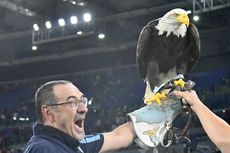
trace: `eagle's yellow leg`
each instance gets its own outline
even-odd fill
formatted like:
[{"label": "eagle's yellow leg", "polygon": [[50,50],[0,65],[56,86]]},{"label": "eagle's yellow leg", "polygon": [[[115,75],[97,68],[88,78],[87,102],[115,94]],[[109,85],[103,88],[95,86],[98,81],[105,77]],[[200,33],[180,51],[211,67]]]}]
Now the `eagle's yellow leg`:
[{"label": "eagle's yellow leg", "polygon": [[183,79],[179,79],[179,80],[174,81],[174,85],[176,86],[180,86],[182,89],[185,85],[185,81],[184,83]]},{"label": "eagle's yellow leg", "polygon": [[158,102],[156,103],[160,106],[162,106],[162,104],[161,100],[165,98],[166,98],[166,94],[164,93],[158,93],[160,92],[157,93],[152,97],[146,100],[147,105],[148,104],[152,104],[154,102]]}]

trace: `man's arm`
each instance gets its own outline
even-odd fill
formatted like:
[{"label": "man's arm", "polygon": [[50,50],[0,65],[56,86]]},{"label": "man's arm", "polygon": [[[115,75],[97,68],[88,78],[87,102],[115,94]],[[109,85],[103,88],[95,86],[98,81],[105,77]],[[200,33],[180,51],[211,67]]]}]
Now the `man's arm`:
[{"label": "man's arm", "polygon": [[177,96],[183,97],[189,104],[190,105],[192,110],[196,113],[204,129],[208,135],[210,139],[214,142],[221,151],[221,152],[226,153],[230,151],[230,128],[229,124],[222,119],[216,115],[206,106],[201,102],[197,95],[195,91],[191,90],[191,91],[182,92],[178,91],[177,90],[174,94]]},{"label": "man's arm", "polygon": [[130,122],[127,123],[122,125],[121,125],[111,132],[105,133],[103,133],[104,137],[104,142],[101,150],[99,151],[101,152],[105,152],[115,150],[126,147],[131,144],[136,136],[135,132],[134,131],[133,124]]}]

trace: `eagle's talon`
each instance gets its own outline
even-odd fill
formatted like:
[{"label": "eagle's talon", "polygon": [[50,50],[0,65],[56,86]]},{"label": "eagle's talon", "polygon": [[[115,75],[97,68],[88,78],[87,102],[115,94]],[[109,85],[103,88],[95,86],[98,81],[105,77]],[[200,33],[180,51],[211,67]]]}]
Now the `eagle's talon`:
[{"label": "eagle's talon", "polygon": [[167,98],[166,94],[164,93],[157,92],[154,96],[146,100],[147,105],[148,104],[153,104],[151,103],[156,102],[159,106],[163,106],[162,102],[162,98],[163,99]]},{"label": "eagle's talon", "polygon": [[174,83],[175,86],[178,86],[182,88],[183,89],[186,83],[183,79],[178,79],[180,80],[175,80]]}]

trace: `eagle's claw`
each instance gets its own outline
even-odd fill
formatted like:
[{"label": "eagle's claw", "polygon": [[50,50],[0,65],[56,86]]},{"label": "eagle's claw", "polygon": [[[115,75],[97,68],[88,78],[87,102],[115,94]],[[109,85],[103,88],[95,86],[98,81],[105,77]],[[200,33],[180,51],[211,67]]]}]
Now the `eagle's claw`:
[{"label": "eagle's claw", "polygon": [[158,102],[156,103],[160,106],[164,105],[162,103],[162,99],[168,98],[167,97],[165,93],[163,93],[157,92],[154,96],[146,100],[147,105],[148,104],[152,104],[154,102]]}]

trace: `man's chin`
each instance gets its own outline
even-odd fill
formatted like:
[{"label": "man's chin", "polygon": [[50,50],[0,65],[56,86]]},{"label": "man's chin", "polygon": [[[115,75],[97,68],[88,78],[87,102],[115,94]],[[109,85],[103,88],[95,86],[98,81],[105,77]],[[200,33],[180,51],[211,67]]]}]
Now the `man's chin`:
[{"label": "man's chin", "polygon": [[84,130],[80,132],[78,132],[74,131],[77,133],[74,133],[74,138],[78,140],[81,140],[85,138],[85,134]]},{"label": "man's chin", "polygon": [[84,139],[85,138],[85,134],[81,134],[79,135],[78,133],[78,135],[74,137],[76,139],[80,141]]}]

